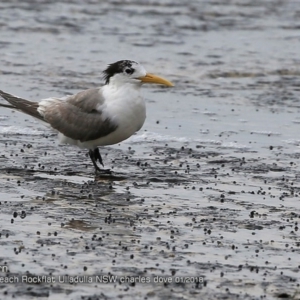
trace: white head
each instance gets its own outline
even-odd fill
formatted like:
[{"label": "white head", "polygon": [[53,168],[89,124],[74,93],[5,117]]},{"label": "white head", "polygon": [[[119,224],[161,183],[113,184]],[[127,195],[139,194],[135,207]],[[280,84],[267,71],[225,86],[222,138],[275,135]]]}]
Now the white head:
[{"label": "white head", "polygon": [[163,84],[169,86],[173,86],[173,84],[167,80],[152,74],[147,73],[143,66],[138,63],[134,61],[126,60],[122,60],[109,65],[108,65],[107,69],[103,72],[105,81],[105,84],[122,84],[129,83],[137,85],[141,85],[143,83],[152,83]]}]

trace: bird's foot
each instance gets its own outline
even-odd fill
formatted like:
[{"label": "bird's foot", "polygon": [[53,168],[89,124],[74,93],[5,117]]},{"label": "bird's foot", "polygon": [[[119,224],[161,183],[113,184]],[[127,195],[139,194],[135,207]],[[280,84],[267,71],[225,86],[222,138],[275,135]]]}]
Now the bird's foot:
[{"label": "bird's foot", "polygon": [[96,148],[92,151],[94,152],[94,156],[96,161],[98,160],[103,167],[104,167],[104,166],[101,154],[100,153],[99,148]]},{"label": "bird's foot", "polygon": [[103,162],[99,149],[97,148],[89,150],[89,155],[91,159],[95,169],[96,173],[101,174],[112,174],[112,171],[109,169],[100,169],[98,165],[97,164],[97,159],[104,168],[104,166]]},{"label": "bird's foot", "polygon": [[102,169],[98,168],[97,170],[96,168],[96,174],[110,174],[108,175],[112,174],[112,171],[109,169]]}]

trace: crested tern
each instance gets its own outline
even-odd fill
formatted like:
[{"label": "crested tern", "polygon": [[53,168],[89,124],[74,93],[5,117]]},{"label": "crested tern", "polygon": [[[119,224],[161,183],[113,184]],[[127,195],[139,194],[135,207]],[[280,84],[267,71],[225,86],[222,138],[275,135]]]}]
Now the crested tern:
[{"label": "crested tern", "polygon": [[30,101],[7,93],[0,90],[0,94],[9,104],[0,104],[0,106],[23,112],[49,125],[58,132],[59,143],[74,145],[89,150],[89,154],[96,171],[110,173],[110,170],[104,170],[99,168],[97,161],[104,167],[103,161],[98,146],[103,146],[116,144],[122,142],[142,128],[146,117],[146,111],[145,102],[140,93],[140,89],[143,83],[152,83],[173,86],[171,82],[161,77],[146,72],[143,66],[135,61],[127,60],[122,60],[111,64],[104,70],[103,75],[105,82],[103,86],[82,91],[74,95],[59,98],[55,97],[43,99],[39,102]]}]

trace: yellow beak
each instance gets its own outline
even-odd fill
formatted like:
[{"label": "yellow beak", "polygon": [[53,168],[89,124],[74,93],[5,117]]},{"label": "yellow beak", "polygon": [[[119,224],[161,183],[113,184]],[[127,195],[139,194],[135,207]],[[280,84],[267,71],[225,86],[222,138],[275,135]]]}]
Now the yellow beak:
[{"label": "yellow beak", "polygon": [[157,76],[153,74],[148,73],[144,76],[137,79],[141,80],[144,83],[151,83],[162,84],[168,86],[174,86],[171,82],[161,77]]}]

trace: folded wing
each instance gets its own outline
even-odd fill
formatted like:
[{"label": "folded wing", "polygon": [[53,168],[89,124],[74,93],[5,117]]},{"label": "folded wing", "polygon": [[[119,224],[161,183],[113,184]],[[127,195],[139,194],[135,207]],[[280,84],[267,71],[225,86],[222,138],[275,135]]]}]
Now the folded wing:
[{"label": "folded wing", "polygon": [[[64,100],[54,99],[53,103],[47,99],[43,101],[48,101],[48,104],[44,105],[45,108],[41,110],[43,114],[45,121],[49,123],[52,127],[62,133],[66,136],[75,140],[78,140],[82,142],[93,140],[106,136],[116,130],[118,126],[105,114],[99,108],[104,104],[105,100],[102,95],[100,89],[96,88],[97,89],[90,89],[68,97]],[[43,106],[43,102],[41,102],[39,106]]]},{"label": "folded wing", "polygon": [[45,99],[40,102],[29,101],[7,93],[0,91],[0,95],[10,103],[11,105],[2,104],[2,106],[18,110],[50,124],[52,128],[57,130],[69,138],[83,142],[100,138],[105,136],[113,132],[117,129],[118,125],[107,116],[99,107],[103,106],[105,101],[99,88],[83,91],[75,95],[69,96],[63,99],[55,98],[51,98]]}]

